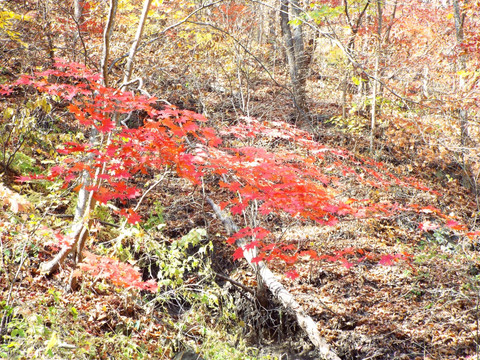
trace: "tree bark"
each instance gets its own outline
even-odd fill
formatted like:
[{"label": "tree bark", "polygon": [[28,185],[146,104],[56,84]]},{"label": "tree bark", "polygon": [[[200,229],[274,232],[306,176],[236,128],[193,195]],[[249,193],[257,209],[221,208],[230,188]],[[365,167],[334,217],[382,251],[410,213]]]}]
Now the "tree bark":
[{"label": "tree bark", "polygon": [[81,25],[83,21],[83,14],[84,0],[74,0],[74,18],[77,23],[77,24]]},{"label": "tree bark", "polygon": [[133,68],[133,61],[143,34],[144,27],[148,16],[148,13],[152,0],[145,0],[143,8],[141,17],[138,25],[136,34],[130,50],[126,65],[125,75],[124,78],[122,88],[126,86],[130,80]]},{"label": "tree bark", "polygon": [[[457,45],[461,45],[464,40],[464,29],[465,13],[462,14],[458,0],[453,0],[454,17],[456,36]],[[460,142],[462,146],[467,145],[469,140],[468,117],[466,108],[457,110],[460,121]],[[466,55],[462,53],[459,57],[459,71],[465,70],[466,66]],[[459,90],[461,91],[465,89],[464,78],[460,75],[460,80]]]},{"label": "tree bark", "polygon": [[111,0],[110,3],[108,19],[105,28],[103,36],[103,48],[101,64],[101,70],[103,78],[103,85],[109,86],[108,71],[108,63],[110,51],[110,41],[113,31],[118,4],[118,0]]},{"label": "tree bark", "polygon": [[382,19],[383,15],[382,8],[382,0],[377,0],[377,17],[378,21],[377,34],[377,46],[375,60],[375,66],[374,75],[375,79],[373,83],[371,105],[371,123],[370,146],[370,153],[373,153],[374,147],[374,143],[376,126],[377,104],[377,90],[378,86],[377,81],[379,74],[379,64],[381,55],[382,41]]},{"label": "tree bark", "polygon": [[293,19],[298,18],[300,11],[296,0],[281,0],[280,13],[280,24],[285,44],[287,60],[290,74],[292,92],[294,104],[297,111],[297,117],[299,125],[306,125],[308,118],[308,112],[306,104],[306,60],[303,39],[303,33],[301,23],[291,26],[289,23],[292,15]]},{"label": "tree bark", "polygon": [[[347,0],[343,0],[344,8],[344,13],[351,32],[348,42],[345,48],[346,52],[348,52],[346,61],[346,65],[351,64],[355,71],[356,65],[351,59],[354,58],[355,44],[355,40],[366,12],[370,4],[370,0],[368,0],[362,10],[359,14],[356,20],[352,19],[349,10],[349,5]],[[342,117],[345,119],[347,115],[346,113],[348,85],[349,80],[350,76],[349,71],[347,70],[343,79],[342,94]],[[361,79],[358,87],[359,93],[365,87]],[[364,80],[368,81],[368,77]]]}]

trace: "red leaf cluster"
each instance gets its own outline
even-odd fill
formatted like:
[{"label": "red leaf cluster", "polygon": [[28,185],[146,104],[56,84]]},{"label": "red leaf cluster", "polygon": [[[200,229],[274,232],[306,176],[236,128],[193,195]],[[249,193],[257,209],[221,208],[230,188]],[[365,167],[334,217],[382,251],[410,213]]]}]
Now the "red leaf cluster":
[{"label": "red leaf cluster", "polygon": [[152,280],[146,282],[142,281],[142,277],[138,269],[130,265],[111,258],[97,256],[89,252],[85,252],[83,262],[78,266],[84,271],[95,277],[107,279],[117,286],[135,288],[142,290],[147,290],[151,292],[156,292],[158,287],[156,283]]},{"label": "red leaf cluster", "polygon": [[[399,211],[411,211],[434,214],[445,219],[452,230],[465,230],[462,225],[449,218],[433,207],[406,206],[385,202],[373,202],[367,199],[342,198],[342,179],[377,188],[388,189],[396,186],[409,187],[439,195],[415,179],[401,178],[388,171],[385,165],[372,159],[359,157],[346,150],[327,147],[313,140],[308,133],[288,124],[277,122],[262,122],[249,118],[219,133],[226,137],[234,137],[240,140],[261,139],[283,143],[272,152],[260,147],[244,146],[234,148],[223,146],[214,129],[204,126],[207,121],[203,116],[193,112],[170,107],[158,110],[155,99],[102,86],[98,75],[79,64],[59,61],[55,69],[21,77],[15,84],[1,86],[0,93],[8,94],[17,86],[32,86],[38,91],[56,95],[72,104],[67,108],[80,125],[95,127],[101,133],[109,133],[109,142],[98,144],[66,142],[58,152],[66,157],[63,165],[51,167],[49,175],[35,177],[48,180],[63,179],[64,188],[85,171],[93,178],[98,175],[99,183],[86,189],[94,192],[94,198],[103,203],[113,199],[124,201],[138,197],[142,192],[129,181],[135,174],[161,170],[167,167],[175,170],[178,175],[195,183],[204,175],[222,176],[219,186],[232,194],[231,200],[223,204],[234,214],[241,214],[253,200],[260,204],[258,211],[262,216],[274,212],[283,212],[300,219],[309,219],[323,225],[333,226],[344,218],[356,218],[370,216],[388,216]],[[345,257],[356,253],[350,248],[332,256],[319,256],[312,249],[288,255],[295,248],[291,245],[267,244],[261,242],[269,233],[265,228],[244,228],[226,241],[232,244],[239,238],[250,237],[254,240],[245,249],[259,248],[259,254],[254,262],[278,258],[291,265],[297,262],[299,256],[342,262],[347,267],[354,265]],[[114,117],[135,111],[145,114],[144,125],[136,129],[122,128],[115,131]],[[132,209],[123,209],[119,213],[133,225],[141,219]],[[381,263],[390,264],[399,257],[382,257]],[[85,163],[74,156],[88,154],[91,160]],[[238,248],[233,255],[236,260],[242,257],[244,249]],[[432,226],[425,223],[420,228],[426,231],[433,230]],[[107,260],[105,266],[120,266]],[[21,181],[35,179],[22,177]]]}]

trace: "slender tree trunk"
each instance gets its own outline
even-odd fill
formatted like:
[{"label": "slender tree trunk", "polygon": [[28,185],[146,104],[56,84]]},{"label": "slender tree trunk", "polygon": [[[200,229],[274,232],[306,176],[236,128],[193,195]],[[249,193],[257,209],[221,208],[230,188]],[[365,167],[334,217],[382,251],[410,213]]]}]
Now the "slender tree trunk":
[{"label": "slender tree trunk", "polygon": [[109,86],[108,69],[108,63],[110,51],[110,42],[113,31],[118,4],[118,0],[110,0],[110,4],[108,18],[107,23],[104,30],[103,41],[103,48],[101,64],[101,69],[103,80],[103,85]]},{"label": "slender tree trunk", "polygon": [[125,74],[122,87],[127,86],[128,82],[130,81],[133,68],[133,61],[138,48],[138,46],[142,37],[144,28],[148,14],[149,9],[152,2],[152,0],[145,0],[143,8],[142,13],[134,40],[131,47],[127,61]]},{"label": "slender tree trunk", "polygon": [[297,118],[300,125],[306,125],[308,118],[308,113],[306,105],[306,68],[305,53],[303,41],[303,33],[301,24],[296,24],[292,26],[289,23],[291,19],[290,14],[294,17],[298,17],[300,13],[297,1],[281,0],[280,13],[280,23],[285,44],[287,59],[291,81],[293,99],[297,112]]},{"label": "slender tree trunk", "polygon": [[[70,231],[70,235],[74,240],[72,247],[62,249],[52,260],[42,264],[40,268],[41,272],[45,274],[49,274],[56,270],[58,267],[66,258],[70,253],[74,253],[76,263],[81,262],[82,258],[82,252],[88,233],[88,224],[89,212],[95,206],[95,202],[93,198],[93,191],[87,191],[87,187],[96,181],[100,171],[98,168],[94,179],[92,179],[88,173],[84,172],[81,179],[82,186],[79,190],[74,219]],[[104,37],[103,41],[104,45],[101,66],[104,86],[108,86],[108,76],[107,71],[108,67],[109,49],[110,39],[112,34],[118,0],[111,0],[109,14],[104,33]],[[98,131],[92,127],[89,141],[92,147],[100,142]],[[69,285],[70,289],[74,288],[76,282],[72,272]]]},{"label": "slender tree trunk", "polygon": [[377,35],[377,45],[375,61],[374,79],[372,91],[371,108],[371,124],[370,147],[370,152],[373,153],[374,147],[374,142],[376,126],[377,104],[377,94],[379,70],[379,65],[381,54],[382,41],[381,37],[382,33],[382,15],[383,17],[382,8],[382,0],[377,0],[377,14],[378,20]]},{"label": "slender tree trunk", "polygon": [[[453,0],[454,16],[456,36],[457,45],[461,45],[464,40],[464,27],[465,13],[462,14],[458,0]],[[458,109],[458,115],[460,119],[460,141],[462,146],[467,144],[469,140],[468,117],[466,109]],[[465,70],[466,66],[466,55],[462,53],[459,57],[458,66],[459,71]],[[465,89],[464,79],[461,75],[459,81],[459,90],[462,91]]]},{"label": "slender tree trunk", "polygon": [[[302,104],[305,105],[305,92],[307,72],[307,68],[305,48],[303,31],[301,22],[292,25],[293,33],[293,41],[296,63],[298,70],[298,78],[299,84],[303,90],[302,93]],[[290,0],[290,5],[293,19],[300,19],[301,12],[297,0]]]},{"label": "slender tree trunk", "polygon": [[74,18],[77,23],[81,25],[83,21],[83,15],[84,1],[82,0],[74,0]]},{"label": "slender tree trunk", "polygon": [[[351,35],[349,39],[348,43],[346,47],[348,54],[346,61],[346,67],[350,63],[355,71],[356,65],[350,60],[355,57],[354,53],[355,47],[355,40],[359,29],[365,16],[371,0],[367,0],[363,8],[355,20],[351,17],[349,9],[349,5],[347,0],[343,0],[344,9],[344,13],[351,31]],[[342,92],[342,117],[345,118],[347,117],[346,110],[347,103],[346,101],[348,89],[348,81],[350,77],[349,71],[347,70],[344,77],[343,81]],[[360,82],[359,87],[359,94],[364,87],[363,80],[359,79]],[[368,78],[364,80],[368,81]]]},{"label": "slender tree trunk", "polygon": [[79,40],[83,48],[84,64],[87,65],[88,56],[87,49],[84,41],[82,35],[82,27],[84,23],[85,19],[85,15],[84,10],[86,5],[85,0],[74,0],[74,21],[76,26],[76,30],[73,39],[73,44],[72,48],[73,52],[73,58],[76,62],[77,54],[77,44]]}]

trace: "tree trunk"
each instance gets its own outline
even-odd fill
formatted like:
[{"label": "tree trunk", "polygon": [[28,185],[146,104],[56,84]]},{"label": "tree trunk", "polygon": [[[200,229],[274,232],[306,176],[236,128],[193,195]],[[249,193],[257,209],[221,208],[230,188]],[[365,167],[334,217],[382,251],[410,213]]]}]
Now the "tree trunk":
[{"label": "tree trunk", "polygon": [[[347,67],[349,63],[352,65],[354,75],[356,72],[357,66],[354,61],[351,60],[355,58],[354,49],[355,51],[355,40],[363,20],[366,15],[366,12],[370,4],[370,0],[367,1],[355,20],[351,17],[349,9],[349,4],[347,0],[343,0],[344,9],[344,13],[351,32],[349,40],[346,47],[347,56],[346,63]],[[342,117],[345,119],[347,115],[346,111],[348,86],[349,79],[351,75],[348,70],[347,70],[343,79],[342,90]],[[357,76],[359,80],[358,91],[361,98],[362,98],[360,108],[364,106],[363,94],[368,86],[368,77]]]},{"label": "tree trunk", "polygon": [[[86,170],[82,175],[81,181],[82,185],[79,191],[75,212],[75,216],[69,234],[74,239],[72,247],[63,248],[52,260],[42,264],[40,268],[41,273],[45,274],[49,274],[56,270],[63,262],[70,253],[74,253],[76,263],[81,262],[82,258],[82,252],[88,232],[88,220],[90,211],[95,205],[93,198],[93,191],[87,191],[87,187],[97,181],[97,177],[101,169],[97,169],[96,175],[96,179],[92,179]],[[103,41],[104,45],[101,66],[104,86],[108,86],[108,78],[107,74],[109,53],[109,46],[115,18],[118,0],[111,0],[108,20],[105,28]],[[97,129],[92,128],[89,141],[92,147],[100,142]],[[71,276],[69,286],[71,290],[75,285],[75,278]]]},{"label": "tree trunk", "polygon": [[114,24],[118,5],[118,0],[111,0],[110,3],[109,13],[107,23],[105,27],[103,38],[103,48],[101,64],[101,70],[103,78],[103,83],[105,86],[109,86],[108,71],[108,64],[110,49],[110,41],[113,31]]},{"label": "tree trunk", "polygon": [[[462,14],[458,0],[453,0],[454,16],[456,36],[457,45],[461,45],[464,40],[464,33],[463,29],[464,27],[465,13]],[[462,146],[466,145],[469,140],[468,117],[466,108],[457,110],[460,121],[460,141]],[[466,66],[466,55],[462,53],[459,57],[458,67],[459,71],[465,70]],[[460,75],[460,80],[459,90],[462,91],[465,89],[464,78]]]},{"label": "tree trunk", "polygon": [[77,24],[81,25],[83,21],[83,13],[84,1],[82,0],[75,0],[74,3],[74,18],[77,23]]},{"label": "tree trunk", "polygon": [[82,25],[84,24],[85,18],[84,10],[85,4],[85,0],[74,0],[74,20],[76,27],[76,31],[73,37],[73,46],[71,47],[73,50],[73,58],[76,62],[77,54],[77,44],[79,40],[83,48],[84,62],[86,66],[88,57],[86,46],[82,37]]},{"label": "tree trunk", "polygon": [[122,89],[127,85],[131,78],[133,67],[133,60],[137,51],[140,41],[142,37],[145,24],[148,14],[149,9],[152,2],[152,0],[145,0],[143,8],[142,13],[137,29],[136,35],[131,47],[127,61],[125,74],[123,82]]},{"label": "tree trunk", "polygon": [[297,111],[297,120],[300,126],[306,125],[308,120],[308,112],[306,104],[306,62],[303,38],[303,33],[301,23],[290,25],[291,15],[293,19],[298,18],[300,11],[296,0],[281,0],[280,15],[280,23],[285,45],[287,59],[291,81],[292,95],[295,107]]},{"label": "tree trunk", "polygon": [[377,99],[377,89],[378,87],[377,80],[379,76],[379,64],[381,55],[382,39],[382,19],[383,15],[382,10],[382,0],[377,0],[377,17],[378,21],[377,34],[377,46],[375,60],[375,65],[374,76],[375,78],[373,83],[371,105],[371,124],[370,147],[370,152],[373,153],[374,147],[374,142],[376,126],[377,104],[376,97]]}]

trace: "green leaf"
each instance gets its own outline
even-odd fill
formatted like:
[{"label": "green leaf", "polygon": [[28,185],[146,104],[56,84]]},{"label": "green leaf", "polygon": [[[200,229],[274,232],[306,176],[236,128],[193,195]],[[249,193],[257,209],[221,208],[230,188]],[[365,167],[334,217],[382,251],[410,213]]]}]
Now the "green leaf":
[{"label": "green leaf", "polygon": [[296,26],[300,26],[304,23],[303,22],[300,18],[296,18],[294,19],[293,19],[288,22],[291,25]]},{"label": "green leaf", "polygon": [[73,306],[70,310],[72,315],[74,316],[72,317],[76,320],[78,316],[78,312],[76,308],[74,307]]},{"label": "green leaf", "polygon": [[337,7],[331,7],[327,5],[322,5],[322,6],[318,8],[315,10],[308,12],[308,16],[317,23],[322,21],[325,17],[326,18],[332,19],[338,17],[342,12],[342,8],[341,6]]}]

